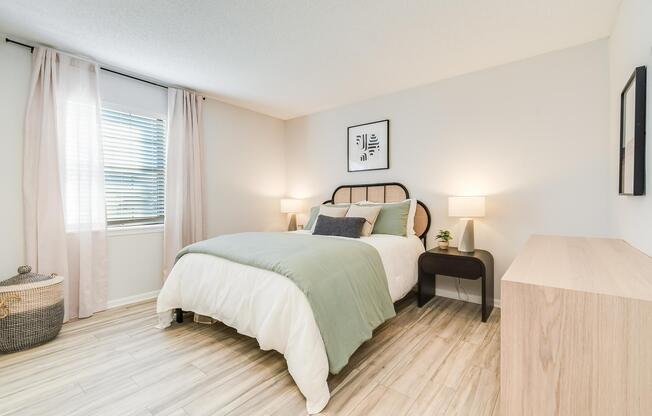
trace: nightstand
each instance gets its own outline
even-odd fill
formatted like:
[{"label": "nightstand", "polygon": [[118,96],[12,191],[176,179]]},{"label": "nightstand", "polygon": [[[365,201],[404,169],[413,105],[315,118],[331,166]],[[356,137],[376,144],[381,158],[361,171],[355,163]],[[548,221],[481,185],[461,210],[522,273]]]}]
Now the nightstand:
[{"label": "nightstand", "polygon": [[476,250],[471,253],[460,252],[455,246],[446,249],[433,248],[421,254],[419,258],[418,277],[418,304],[420,308],[435,295],[435,280],[437,274],[473,280],[482,279],[482,322],[486,322],[493,308],[494,280],[494,263],[492,254],[485,250]]}]

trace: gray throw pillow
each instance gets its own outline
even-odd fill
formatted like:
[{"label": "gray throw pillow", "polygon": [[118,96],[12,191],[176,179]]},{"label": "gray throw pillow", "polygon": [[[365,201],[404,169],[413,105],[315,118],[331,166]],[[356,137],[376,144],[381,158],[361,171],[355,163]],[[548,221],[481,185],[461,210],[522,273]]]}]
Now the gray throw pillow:
[{"label": "gray throw pillow", "polygon": [[315,235],[339,236],[351,238],[359,238],[362,232],[363,227],[366,221],[365,218],[357,217],[331,217],[323,215],[319,215],[317,219],[313,233]]}]

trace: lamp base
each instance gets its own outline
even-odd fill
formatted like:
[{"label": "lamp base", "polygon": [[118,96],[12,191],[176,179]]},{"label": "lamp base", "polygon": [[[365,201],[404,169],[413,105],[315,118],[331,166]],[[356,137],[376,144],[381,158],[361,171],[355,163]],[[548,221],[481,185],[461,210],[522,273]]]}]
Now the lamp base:
[{"label": "lamp base", "polygon": [[288,231],[296,231],[297,229],[296,214],[291,214],[291,215],[288,227]]},{"label": "lamp base", "polygon": [[473,219],[469,218],[462,218],[461,221],[461,230],[460,239],[458,247],[459,252],[463,252],[470,253],[475,251],[474,242],[474,226]]}]

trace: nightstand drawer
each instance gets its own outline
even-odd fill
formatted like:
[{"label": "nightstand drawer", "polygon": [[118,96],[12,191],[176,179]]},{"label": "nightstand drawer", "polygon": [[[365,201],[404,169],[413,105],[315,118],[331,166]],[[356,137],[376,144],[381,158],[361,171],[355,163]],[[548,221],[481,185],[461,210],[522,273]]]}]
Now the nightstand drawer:
[{"label": "nightstand drawer", "polygon": [[435,274],[459,277],[466,279],[477,279],[483,276],[484,272],[482,264],[478,261],[470,261],[466,258],[462,258],[454,256],[433,256],[423,253],[419,261],[420,266],[423,272],[430,274]]}]

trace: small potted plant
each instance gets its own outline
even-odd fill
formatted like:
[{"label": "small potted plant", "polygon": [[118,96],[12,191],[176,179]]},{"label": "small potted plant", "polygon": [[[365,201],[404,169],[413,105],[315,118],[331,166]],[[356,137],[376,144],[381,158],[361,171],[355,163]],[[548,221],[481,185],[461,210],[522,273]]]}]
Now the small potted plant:
[{"label": "small potted plant", "polygon": [[449,245],[449,241],[453,239],[452,238],[450,231],[441,229],[436,236],[436,239],[438,243],[439,248],[442,249],[447,249]]}]

